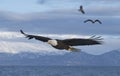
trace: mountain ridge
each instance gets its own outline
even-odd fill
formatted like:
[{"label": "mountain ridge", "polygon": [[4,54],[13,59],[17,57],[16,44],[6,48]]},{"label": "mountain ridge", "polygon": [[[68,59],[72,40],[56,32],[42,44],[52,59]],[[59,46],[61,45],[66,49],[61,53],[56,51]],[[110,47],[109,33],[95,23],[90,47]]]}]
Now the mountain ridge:
[{"label": "mountain ridge", "polygon": [[62,55],[42,55],[38,53],[33,53],[27,52],[15,54],[1,53],[0,54],[0,65],[32,65],[36,66],[47,65],[47,66],[52,65],[66,65],[64,66],[68,65],[81,66],[120,66],[120,51],[118,50],[114,50],[100,55],[94,55],[83,52],[77,53],[72,53],[74,52],[64,54]]}]

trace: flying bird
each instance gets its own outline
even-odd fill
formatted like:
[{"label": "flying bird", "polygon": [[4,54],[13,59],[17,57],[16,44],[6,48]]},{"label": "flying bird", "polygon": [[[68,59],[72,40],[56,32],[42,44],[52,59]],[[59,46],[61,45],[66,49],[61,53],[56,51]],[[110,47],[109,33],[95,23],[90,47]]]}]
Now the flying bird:
[{"label": "flying bird", "polygon": [[95,20],[88,19],[84,21],[84,23],[88,22],[92,22],[93,23],[97,22],[101,24],[103,23],[101,21],[97,19]]},{"label": "flying bird", "polygon": [[85,45],[93,45],[102,44],[100,40],[102,39],[99,37],[97,38],[93,37],[93,36],[87,39],[82,38],[78,38],[66,39],[62,40],[58,39],[53,39],[46,37],[41,36],[31,35],[24,33],[21,29],[20,31],[21,33],[26,36],[26,38],[30,39],[34,39],[33,38],[37,40],[39,40],[43,42],[47,42],[49,44],[53,47],[60,50],[66,50],[75,52],[79,52],[81,50],[73,47],[74,46],[79,46],[82,45],[80,46]]},{"label": "flying bird", "polygon": [[84,6],[80,6],[80,7],[79,11],[83,14],[85,14],[83,7]]}]

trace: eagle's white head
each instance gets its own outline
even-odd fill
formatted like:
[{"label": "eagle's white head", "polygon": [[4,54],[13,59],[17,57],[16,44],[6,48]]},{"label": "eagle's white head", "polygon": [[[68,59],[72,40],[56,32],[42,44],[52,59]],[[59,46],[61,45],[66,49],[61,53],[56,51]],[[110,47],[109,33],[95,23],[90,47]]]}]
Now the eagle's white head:
[{"label": "eagle's white head", "polygon": [[48,44],[52,44],[50,45],[54,46],[58,45],[57,40],[48,40]]}]

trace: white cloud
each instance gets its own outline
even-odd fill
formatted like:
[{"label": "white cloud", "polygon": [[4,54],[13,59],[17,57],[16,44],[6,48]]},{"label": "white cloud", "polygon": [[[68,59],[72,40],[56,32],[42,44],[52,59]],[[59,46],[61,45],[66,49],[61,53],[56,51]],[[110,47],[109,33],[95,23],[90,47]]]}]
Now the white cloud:
[{"label": "white cloud", "polygon": [[17,41],[19,42],[15,41],[17,42],[7,41],[0,41],[0,52],[10,53],[14,53],[27,52],[33,52],[43,54],[64,54],[65,52],[66,51],[61,51],[54,49],[48,45],[46,44],[41,44],[43,43],[40,44],[36,43],[32,43],[28,42],[30,43],[26,42],[21,42]]},{"label": "white cloud", "polygon": [[[91,36],[84,35],[74,34],[36,34],[36,33],[33,35],[43,36],[53,38],[65,39],[68,38],[90,38]],[[26,37],[24,35],[19,32],[2,32],[4,31],[0,32],[0,39],[12,39]],[[30,33],[28,34],[34,34],[32,33],[28,32]]]},{"label": "white cloud", "polygon": [[[51,46],[46,43],[41,42],[33,39],[29,40],[25,38],[24,37],[23,35],[17,32],[0,32],[0,52],[14,53],[25,52],[38,52],[42,54],[52,54],[50,53],[57,54],[63,54],[67,52],[68,51],[63,50],[59,50],[55,49]],[[104,38],[103,41],[104,42],[103,45],[87,46],[78,46],[75,48],[79,48],[83,50],[81,51],[87,52],[93,54],[100,54],[116,49],[118,49],[120,44],[120,36],[114,36],[106,35],[102,35],[102,38]],[[88,38],[92,37],[87,35],[71,34],[34,34],[37,35],[53,38],[58,39],[76,38]],[[32,34],[31,32],[30,34]],[[96,49],[97,48],[99,49]]]},{"label": "white cloud", "polygon": [[5,39],[11,39],[20,37],[24,36],[22,34],[15,32],[0,32],[0,38]]},{"label": "white cloud", "polygon": [[[20,33],[16,32],[0,32],[0,40],[1,38],[0,43],[0,52],[14,53],[25,52],[38,52],[42,54],[52,54],[50,53],[55,54],[63,54],[66,52],[63,50],[57,50],[53,48],[51,47],[53,46],[51,46],[46,43],[40,42],[39,44],[39,41],[32,40],[28,41],[26,38],[23,37],[25,36]],[[82,36],[74,35],[66,35],[52,34],[36,34],[34,35],[46,36],[44,37],[58,38],[63,39],[68,38],[83,37],[85,36],[80,35]],[[85,37],[87,37],[86,35]],[[24,40],[22,39],[24,38]]]}]

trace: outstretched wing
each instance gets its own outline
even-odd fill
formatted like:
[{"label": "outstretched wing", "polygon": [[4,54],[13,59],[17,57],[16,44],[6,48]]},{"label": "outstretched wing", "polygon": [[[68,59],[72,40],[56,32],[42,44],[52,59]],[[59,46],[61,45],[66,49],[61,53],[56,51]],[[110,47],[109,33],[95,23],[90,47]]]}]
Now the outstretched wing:
[{"label": "outstretched wing", "polygon": [[99,20],[95,20],[94,22],[97,22],[101,24],[103,23]]},{"label": "outstretched wing", "polygon": [[100,40],[99,42],[99,38],[97,41],[97,39],[87,38],[89,39],[84,39],[80,38],[82,39],[66,39],[61,41],[67,45],[73,46],[86,45],[91,45],[102,44]]},{"label": "outstretched wing", "polygon": [[80,6],[80,10],[84,15],[85,13],[83,7],[84,6]]},{"label": "outstretched wing", "polygon": [[21,33],[27,37],[25,38],[31,39],[35,38],[37,40],[44,41],[42,42],[46,42],[51,39],[49,38],[40,36],[30,35],[29,35],[25,33],[21,30],[20,31]]},{"label": "outstretched wing", "polygon": [[84,21],[84,23],[89,22],[89,21],[93,23],[94,23],[94,21],[90,19],[88,19]]}]

